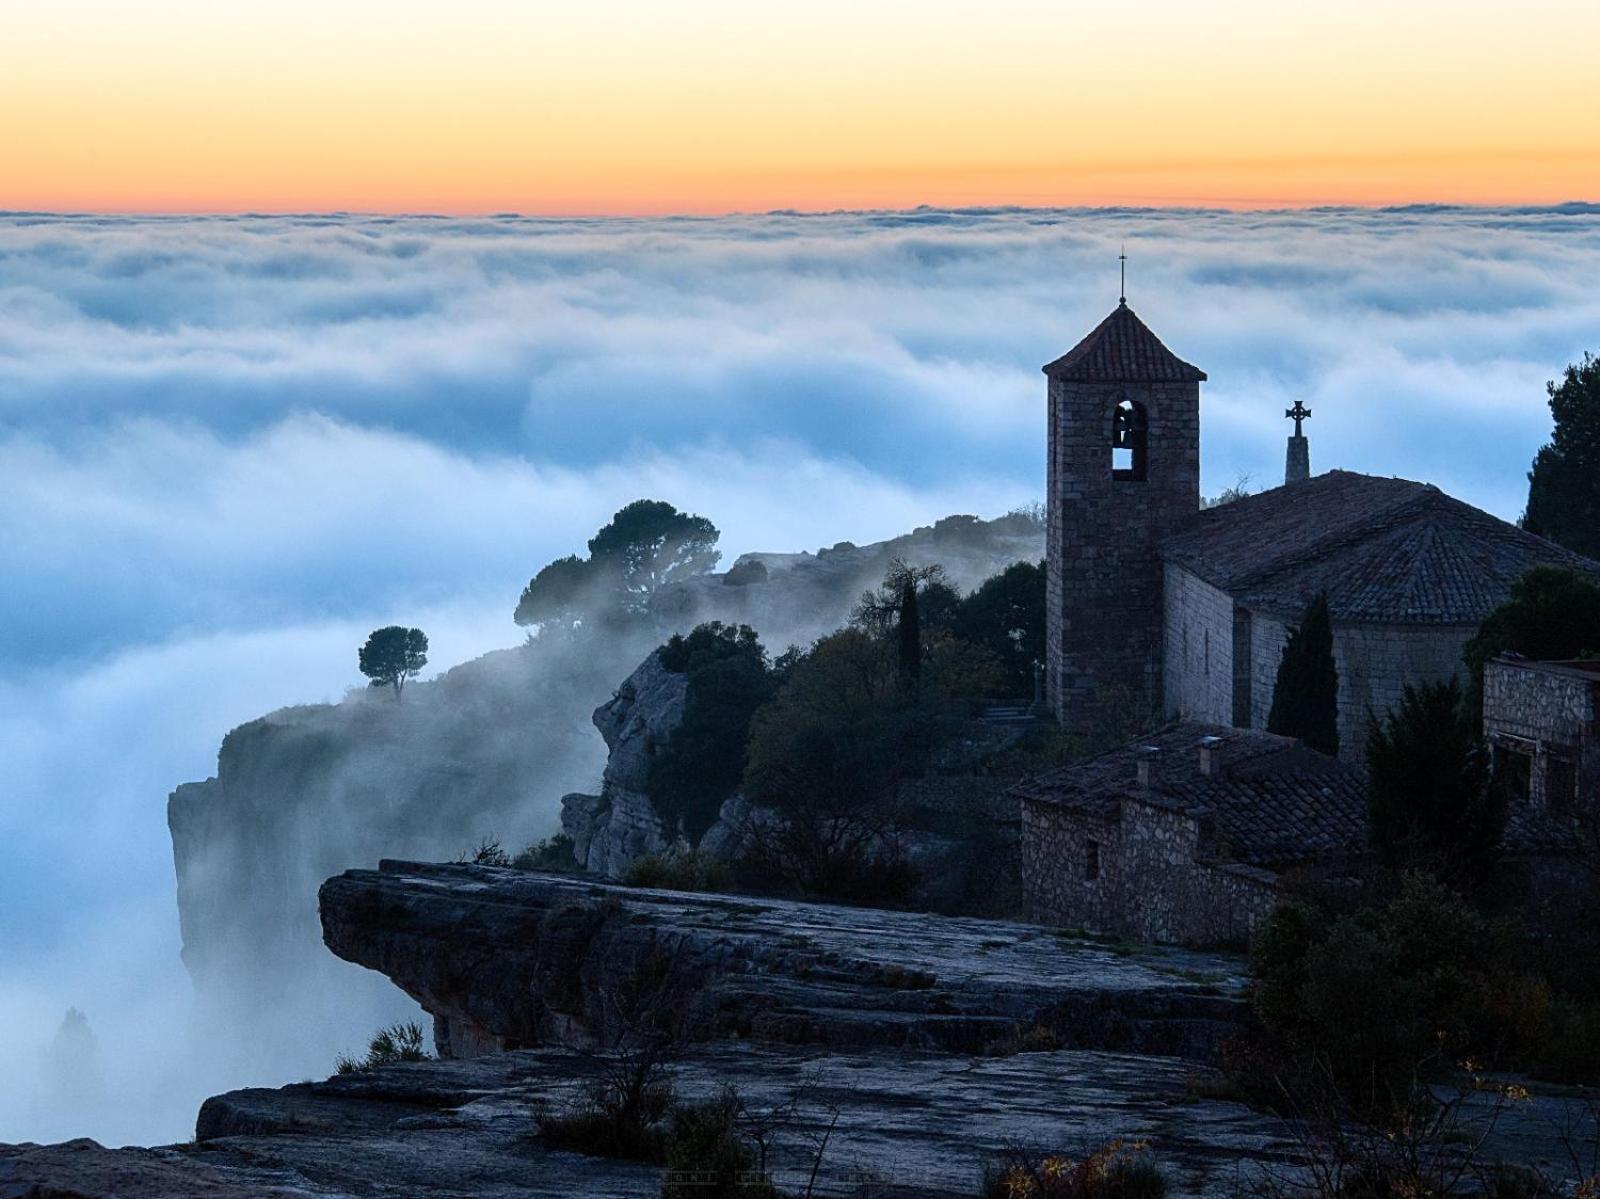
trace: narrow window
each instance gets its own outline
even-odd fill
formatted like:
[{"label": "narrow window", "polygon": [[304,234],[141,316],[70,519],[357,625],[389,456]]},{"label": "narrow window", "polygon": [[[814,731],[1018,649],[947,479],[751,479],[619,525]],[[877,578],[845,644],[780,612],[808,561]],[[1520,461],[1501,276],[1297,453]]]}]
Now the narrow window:
[{"label": "narrow window", "polygon": [[1547,809],[1554,815],[1567,815],[1572,812],[1576,798],[1576,769],[1573,760],[1552,756],[1547,759],[1545,773]]},{"label": "narrow window", "polygon": [[1532,759],[1531,754],[1517,747],[1502,743],[1494,746],[1492,760],[1492,768],[1495,779],[1504,788],[1507,798],[1512,802],[1526,804],[1531,796],[1531,773]]},{"label": "narrow window", "polygon": [[1100,846],[1098,841],[1090,839],[1085,842],[1084,877],[1086,881],[1093,881],[1098,879],[1100,874]]},{"label": "narrow window", "polygon": [[1113,479],[1121,481],[1142,481],[1146,479],[1148,419],[1144,406],[1135,401],[1124,399],[1119,402],[1115,411],[1112,444]]}]

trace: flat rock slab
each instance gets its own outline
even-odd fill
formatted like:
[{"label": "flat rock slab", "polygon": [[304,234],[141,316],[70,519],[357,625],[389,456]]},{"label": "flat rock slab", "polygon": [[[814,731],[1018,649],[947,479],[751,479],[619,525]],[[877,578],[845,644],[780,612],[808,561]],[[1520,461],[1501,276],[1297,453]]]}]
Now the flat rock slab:
[{"label": "flat rock slab", "polygon": [[[831,1130],[819,1173],[817,1195],[919,1195],[967,1199],[976,1194],[984,1165],[1014,1144],[1081,1152],[1116,1136],[1147,1142],[1168,1176],[1171,1195],[1230,1196],[1258,1162],[1283,1162],[1289,1150],[1273,1120],[1235,1103],[1190,1098],[1186,1086],[1195,1066],[1182,1060],[1085,1051],[1053,1051],[974,1060],[921,1051],[842,1052],[791,1047],[721,1044],[701,1046],[670,1068],[679,1101],[709,1099],[731,1084],[757,1113],[795,1104],[797,1114],[779,1130],[771,1171],[777,1185],[802,1192],[813,1162],[811,1144]],[[660,1194],[661,1168],[550,1149],[537,1135],[536,1112],[561,1108],[580,1094],[597,1065],[593,1057],[561,1049],[492,1054],[464,1061],[409,1064],[277,1090],[245,1090],[212,1098],[201,1111],[197,1145],[180,1151],[188,1162],[224,1178],[239,1170],[320,1196],[477,1196],[531,1199],[582,1196],[654,1197]]]},{"label": "flat rock slab", "polygon": [[450,1054],[554,1044],[580,1047],[604,1036],[603,1000],[646,962],[668,962],[696,995],[689,1034],[698,1041],[729,1038],[838,1047],[900,1047],[978,1053],[1027,1035],[1037,1044],[1207,1058],[1247,1020],[1240,958],[1178,949],[1121,946],[1022,924],[734,896],[633,889],[569,876],[484,867],[385,861],[376,871],[356,869],[327,880],[319,894],[325,942],[337,955],[387,975],[434,1015],[441,1049]]}]

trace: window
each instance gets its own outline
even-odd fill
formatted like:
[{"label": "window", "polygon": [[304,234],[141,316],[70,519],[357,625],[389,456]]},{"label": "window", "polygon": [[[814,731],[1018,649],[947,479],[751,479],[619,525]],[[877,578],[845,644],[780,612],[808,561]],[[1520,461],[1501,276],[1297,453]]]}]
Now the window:
[{"label": "window", "polygon": [[1492,767],[1494,778],[1504,789],[1510,802],[1526,804],[1530,798],[1532,755],[1528,750],[1507,742],[1499,742],[1493,746]]},{"label": "window", "polygon": [[1546,759],[1545,775],[1546,805],[1549,812],[1558,815],[1565,815],[1572,812],[1576,798],[1576,764],[1570,759],[1552,756]]},{"label": "window", "polygon": [[1093,881],[1098,879],[1100,874],[1100,845],[1098,841],[1090,839],[1085,842],[1084,868],[1084,877],[1086,881]]},{"label": "window", "polygon": [[1124,398],[1118,404],[1114,414],[1112,452],[1113,479],[1123,481],[1144,481],[1147,473],[1147,446],[1148,420],[1144,406],[1135,401]]}]

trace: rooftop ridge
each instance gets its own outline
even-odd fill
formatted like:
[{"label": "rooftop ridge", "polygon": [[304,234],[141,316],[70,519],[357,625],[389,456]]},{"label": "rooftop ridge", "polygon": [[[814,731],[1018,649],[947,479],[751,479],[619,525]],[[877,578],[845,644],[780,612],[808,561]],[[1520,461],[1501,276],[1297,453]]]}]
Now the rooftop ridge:
[{"label": "rooftop ridge", "polygon": [[1123,300],[1068,352],[1040,369],[1051,378],[1085,382],[1205,381],[1205,372],[1176,356]]}]

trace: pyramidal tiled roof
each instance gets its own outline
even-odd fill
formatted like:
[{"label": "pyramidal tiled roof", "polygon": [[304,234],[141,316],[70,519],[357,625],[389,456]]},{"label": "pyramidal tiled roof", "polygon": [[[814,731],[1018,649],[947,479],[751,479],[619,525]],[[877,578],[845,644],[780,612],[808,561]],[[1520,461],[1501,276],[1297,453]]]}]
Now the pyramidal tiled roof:
[{"label": "pyramidal tiled roof", "polygon": [[1043,372],[1053,378],[1081,382],[1148,382],[1205,381],[1205,372],[1175,356],[1123,301],[1101,323],[1066,354],[1043,367]]},{"label": "pyramidal tiled roof", "polygon": [[1533,565],[1559,565],[1600,576],[1600,565],[1420,483],[1335,470],[1305,481],[1271,490],[1201,513],[1193,526],[1163,543],[1163,556],[1233,595],[1243,606],[1295,619],[1317,592],[1326,591],[1333,619],[1369,623],[1477,624],[1507,598],[1514,582]]}]

